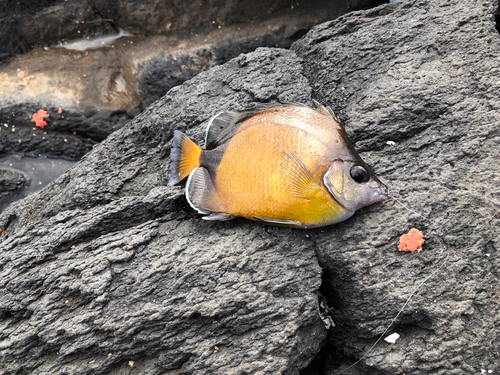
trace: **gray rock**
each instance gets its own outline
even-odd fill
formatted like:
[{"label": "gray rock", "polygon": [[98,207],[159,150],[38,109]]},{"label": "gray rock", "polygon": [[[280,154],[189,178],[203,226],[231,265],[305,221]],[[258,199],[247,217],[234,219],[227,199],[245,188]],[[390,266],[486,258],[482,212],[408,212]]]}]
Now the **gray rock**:
[{"label": "gray rock", "polygon": [[175,89],[124,128],[116,132],[83,158],[79,164],[42,191],[10,206],[0,217],[1,238],[0,307],[2,329],[0,333],[1,372],[108,374],[119,374],[132,369],[138,373],[159,374],[201,374],[234,373],[295,374],[309,363],[324,341],[327,333],[319,315],[317,291],[321,282],[321,271],[316,259],[313,245],[306,232],[263,226],[243,220],[221,223],[208,223],[195,216],[185,201],[182,187],[165,187],[170,142],[173,129],[186,130],[194,139],[201,140],[208,119],[223,108],[239,109],[270,100],[310,102],[310,88],[301,73],[300,62],[292,52],[276,49],[262,49],[204,73]]},{"label": "gray rock", "polygon": [[2,168],[0,171],[0,197],[10,192],[15,191],[25,186],[29,183],[29,178],[23,173],[14,169],[8,169]]},{"label": "gray rock", "polygon": [[[3,372],[115,374],[131,371],[152,374],[213,374],[218,373],[299,374],[335,374],[361,358],[361,363],[344,373],[359,374],[451,374],[481,373],[481,369],[499,371],[498,334],[498,281],[500,234],[500,184],[496,164],[500,157],[499,36],[494,24],[496,1],[465,3],[458,0],[404,1],[367,11],[355,12],[317,27],[290,50],[260,49],[205,72],[175,88],[122,129],[114,133],[84,157],[80,163],[42,191],[8,207],[0,216],[0,326],[0,368]],[[312,97],[334,108],[361,154],[398,197],[427,220],[391,201],[365,208],[344,223],[311,231],[264,226],[244,220],[209,223],[201,220],[187,205],[181,187],[165,187],[172,130],[181,129],[201,145],[207,120],[222,109],[243,109],[264,102],[310,102]],[[398,238],[414,226],[427,238],[421,253],[398,253]],[[402,335],[394,346],[383,341],[368,352],[416,288],[424,282],[390,330]],[[330,329],[325,347],[326,331],[318,313],[318,288],[327,297],[336,327]]]},{"label": "gray rock", "polygon": [[[322,364],[322,373],[334,374],[361,358],[387,327],[416,287],[433,274],[418,291],[388,333],[397,332],[402,336],[394,346],[382,341],[355,367],[345,374],[462,374],[481,373],[481,369],[499,371],[500,355],[498,351],[500,310],[498,301],[500,258],[500,179],[498,171],[500,156],[500,37],[495,25],[496,1],[406,1],[390,4],[368,11],[352,13],[316,27],[292,48],[303,60],[304,72],[313,86],[313,97],[332,106],[343,121],[356,146],[397,198],[402,199],[409,208],[425,216],[428,220],[403,208],[395,200],[369,207],[347,222],[315,233],[318,258],[325,271],[322,289],[333,307],[333,319],[337,326],[329,332],[329,343],[317,361]],[[412,227],[420,228],[426,240],[422,253],[401,253],[397,251],[398,238]]]}]

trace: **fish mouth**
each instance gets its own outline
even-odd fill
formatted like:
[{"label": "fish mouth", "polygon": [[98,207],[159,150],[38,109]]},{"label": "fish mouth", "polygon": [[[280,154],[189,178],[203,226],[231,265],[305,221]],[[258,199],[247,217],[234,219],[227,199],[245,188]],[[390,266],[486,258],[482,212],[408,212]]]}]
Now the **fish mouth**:
[{"label": "fish mouth", "polygon": [[380,184],[378,187],[375,192],[375,196],[380,200],[378,201],[384,201],[388,199],[389,199],[389,195],[387,186],[384,184],[380,182]]}]

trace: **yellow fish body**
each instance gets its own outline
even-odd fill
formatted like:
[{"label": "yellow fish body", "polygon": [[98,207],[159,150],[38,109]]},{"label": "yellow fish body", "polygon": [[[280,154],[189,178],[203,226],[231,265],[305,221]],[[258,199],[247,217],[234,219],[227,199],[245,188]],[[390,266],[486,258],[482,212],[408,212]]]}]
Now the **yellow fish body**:
[{"label": "yellow fish body", "polygon": [[305,228],[311,228],[333,224],[345,220],[361,207],[387,199],[387,188],[373,175],[354,149],[332,111],[319,105],[317,109],[295,104],[281,104],[239,112],[221,112],[209,121],[203,150],[179,131],[175,131],[172,146],[169,185],[173,185],[189,176],[186,186],[186,197],[191,206],[210,220],[227,220],[238,216],[280,225]]}]

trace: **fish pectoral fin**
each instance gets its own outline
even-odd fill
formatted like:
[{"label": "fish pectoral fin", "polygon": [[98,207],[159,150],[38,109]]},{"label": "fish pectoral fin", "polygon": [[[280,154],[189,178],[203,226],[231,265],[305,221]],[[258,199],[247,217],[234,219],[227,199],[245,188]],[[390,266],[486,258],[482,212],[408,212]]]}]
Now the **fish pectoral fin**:
[{"label": "fish pectoral fin", "polygon": [[271,218],[267,218],[263,217],[253,216],[252,218],[258,221],[261,221],[267,223],[279,225],[289,226],[298,227],[302,227],[303,225],[304,224],[294,221],[290,220],[286,220]]},{"label": "fish pectoral fin", "polygon": [[201,217],[203,218],[201,219],[208,220],[213,220],[224,221],[231,220],[235,218],[233,215],[225,213],[212,213],[208,216]]},{"label": "fish pectoral fin", "polygon": [[313,175],[297,156],[292,152],[286,151],[282,153],[280,168],[280,176],[283,187],[292,195],[300,198],[311,199],[315,194],[321,188],[315,180]]},{"label": "fish pectoral fin", "polygon": [[197,167],[191,173],[187,181],[185,190],[186,198],[191,207],[202,214],[210,214],[217,213],[223,210],[223,206],[220,201],[217,194],[209,172],[205,167]]}]

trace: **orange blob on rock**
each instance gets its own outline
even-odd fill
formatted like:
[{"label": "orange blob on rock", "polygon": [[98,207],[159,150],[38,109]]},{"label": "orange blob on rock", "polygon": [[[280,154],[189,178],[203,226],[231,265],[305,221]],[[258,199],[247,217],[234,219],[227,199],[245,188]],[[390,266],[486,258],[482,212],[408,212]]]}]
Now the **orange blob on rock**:
[{"label": "orange blob on rock", "polygon": [[36,124],[37,127],[45,128],[43,127],[47,125],[47,123],[45,120],[44,122],[44,118],[48,116],[48,114],[46,110],[40,109],[37,113],[33,114],[33,120]]},{"label": "orange blob on rock", "polygon": [[403,234],[400,238],[398,249],[400,251],[413,252],[416,250],[421,253],[423,243],[425,241],[422,234],[418,229],[412,228],[407,234]]}]

